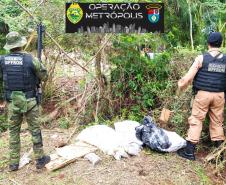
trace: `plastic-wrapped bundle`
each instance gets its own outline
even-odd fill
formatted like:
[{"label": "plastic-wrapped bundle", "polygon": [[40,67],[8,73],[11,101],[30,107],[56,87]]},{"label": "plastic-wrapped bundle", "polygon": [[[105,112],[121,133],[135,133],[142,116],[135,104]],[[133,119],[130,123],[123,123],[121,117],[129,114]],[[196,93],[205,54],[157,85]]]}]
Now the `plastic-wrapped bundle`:
[{"label": "plastic-wrapped bundle", "polygon": [[159,151],[163,151],[165,149],[169,148],[171,144],[167,135],[162,129],[156,126],[156,125],[150,116],[147,116],[144,118],[143,125],[136,127],[136,134],[137,138],[141,140],[144,144],[153,150]]},{"label": "plastic-wrapped bundle", "polygon": [[152,149],[153,150],[163,152],[173,152],[178,150],[186,145],[186,141],[176,133],[174,132],[167,131],[161,128],[157,127],[153,120],[150,116],[147,116],[144,118],[143,125],[136,127],[136,134],[137,138],[143,142],[145,146],[146,146]]}]

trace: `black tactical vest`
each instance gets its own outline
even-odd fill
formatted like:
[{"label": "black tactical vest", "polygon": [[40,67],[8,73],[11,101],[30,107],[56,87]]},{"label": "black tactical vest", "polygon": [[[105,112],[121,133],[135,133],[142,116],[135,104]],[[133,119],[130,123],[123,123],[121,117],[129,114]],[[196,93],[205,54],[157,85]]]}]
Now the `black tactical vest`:
[{"label": "black tactical vest", "polygon": [[202,66],[197,73],[194,79],[193,83],[193,87],[194,91],[202,90],[212,92],[222,92],[226,91],[226,58],[225,54],[222,58],[219,59],[216,57],[211,56],[209,53],[207,53],[203,55],[203,61]]},{"label": "black tactical vest", "polygon": [[3,76],[4,89],[5,95],[6,100],[10,100],[10,96],[12,91],[23,91],[28,99],[29,98],[35,97],[36,93],[36,88],[38,80],[35,74],[35,72],[34,65],[32,61],[33,59],[31,55],[22,53],[14,53],[3,57],[1,61],[1,64]]}]

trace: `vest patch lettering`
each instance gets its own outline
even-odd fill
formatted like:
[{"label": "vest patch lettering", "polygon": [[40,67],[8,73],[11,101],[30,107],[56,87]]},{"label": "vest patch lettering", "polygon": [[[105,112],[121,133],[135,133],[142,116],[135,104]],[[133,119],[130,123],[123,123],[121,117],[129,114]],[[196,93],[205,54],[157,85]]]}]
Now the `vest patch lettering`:
[{"label": "vest patch lettering", "polygon": [[9,57],[5,57],[5,65],[23,65],[23,58],[21,57],[17,57],[7,56]]},{"label": "vest patch lettering", "polygon": [[218,64],[210,63],[208,66],[208,71],[213,72],[225,73],[226,65],[222,64]]}]

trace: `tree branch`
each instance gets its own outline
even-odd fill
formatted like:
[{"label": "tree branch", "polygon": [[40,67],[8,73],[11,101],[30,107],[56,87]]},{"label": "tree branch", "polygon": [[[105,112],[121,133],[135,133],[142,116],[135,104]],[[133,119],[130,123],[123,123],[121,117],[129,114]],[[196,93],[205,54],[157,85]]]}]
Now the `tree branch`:
[{"label": "tree branch", "polygon": [[[46,32],[46,34],[53,42],[60,50],[65,56],[75,64],[77,65],[84,70],[84,71],[89,72],[87,69],[78,63],[67,54],[64,50],[54,38],[46,31],[45,34]],[[34,22],[38,24],[39,22],[30,11],[23,6],[18,0],[15,0],[15,1],[25,12],[29,14],[29,15],[34,21]]]}]

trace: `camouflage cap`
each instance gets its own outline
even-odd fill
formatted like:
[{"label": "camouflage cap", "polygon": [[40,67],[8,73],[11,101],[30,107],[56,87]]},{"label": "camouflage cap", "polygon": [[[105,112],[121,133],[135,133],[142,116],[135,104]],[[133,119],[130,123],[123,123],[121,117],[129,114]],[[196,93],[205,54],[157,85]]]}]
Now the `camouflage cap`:
[{"label": "camouflage cap", "polygon": [[4,47],[4,49],[9,50],[13,49],[14,48],[23,47],[27,42],[26,38],[25,37],[21,37],[18,32],[11,32],[7,34],[6,37],[6,43]]}]

